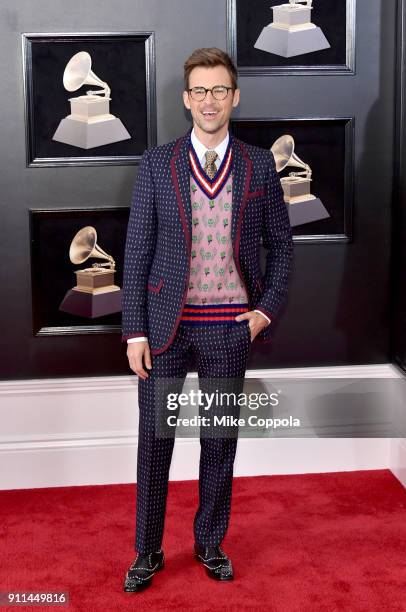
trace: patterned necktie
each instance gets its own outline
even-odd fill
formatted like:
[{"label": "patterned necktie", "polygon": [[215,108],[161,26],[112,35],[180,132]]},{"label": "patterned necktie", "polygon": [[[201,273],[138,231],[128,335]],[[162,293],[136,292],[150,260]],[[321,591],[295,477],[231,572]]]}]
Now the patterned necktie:
[{"label": "patterned necktie", "polygon": [[218,156],[215,150],[208,150],[205,154],[206,160],[205,167],[204,165],[204,170],[211,180],[212,179],[213,179],[217,171],[217,170],[215,163],[214,163]]}]

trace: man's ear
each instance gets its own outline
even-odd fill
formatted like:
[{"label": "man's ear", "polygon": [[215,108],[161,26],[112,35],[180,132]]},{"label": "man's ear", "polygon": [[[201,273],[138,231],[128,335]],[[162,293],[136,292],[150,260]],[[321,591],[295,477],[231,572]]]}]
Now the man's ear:
[{"label": "man's ear", "polygon": [[190,110],[190,105],[188,92],[186,90],[184,91],[183,92],[183,101],[186,108]]},{"label": "man's ear", "polygon": [[234,107],[238,106],[240,99],[240,90],[238,87],[234,92],[233,103],[233,107]]}]

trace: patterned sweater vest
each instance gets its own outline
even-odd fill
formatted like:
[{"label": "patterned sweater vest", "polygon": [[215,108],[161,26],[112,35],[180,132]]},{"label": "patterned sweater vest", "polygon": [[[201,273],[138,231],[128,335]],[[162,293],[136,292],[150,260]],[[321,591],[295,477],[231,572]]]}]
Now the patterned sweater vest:
[{"label": "patterned sweater vest", "polygon": [[248,297],[234,261],[231,238],[232,179],[230,150],[229,167],[227,172],[226,155],[214,178],[210,180],[202,169],[196,157],[191,162],[190,188],[192,212],[192,242],[189,283],[187,295],[180,322],[182,325],[199,326],[218,324],[239,324],[234,320],[237,315],[248,311]]}]

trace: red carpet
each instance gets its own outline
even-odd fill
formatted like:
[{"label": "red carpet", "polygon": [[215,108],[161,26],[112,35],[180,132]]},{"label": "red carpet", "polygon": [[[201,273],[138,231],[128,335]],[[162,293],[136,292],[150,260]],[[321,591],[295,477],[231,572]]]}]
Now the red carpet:
[{"label": "red carpet", "polygon": [[[163,610],[265,610],[281,612],[385,611],[406,611],[406,492],[389,470],[239,478],[234,479],[232,519],[223,547],[233,561],[235,580],[221,585],[207,577],[192,555],[192,524],[197,502],[197,481],[171,482],[163,546],[166,554],[166,567],[156,575],[150,590],[137,594],[121,592],[124,575],[135,554],[133,549],[135,505],[134,485],[97,486],[6,491],[0,491],[0,591],[70,591],[70,606],[0,607],[0,610],[84,610],[88,611]],[[251,560],[254,552],[258,558],[255,565]]]}]

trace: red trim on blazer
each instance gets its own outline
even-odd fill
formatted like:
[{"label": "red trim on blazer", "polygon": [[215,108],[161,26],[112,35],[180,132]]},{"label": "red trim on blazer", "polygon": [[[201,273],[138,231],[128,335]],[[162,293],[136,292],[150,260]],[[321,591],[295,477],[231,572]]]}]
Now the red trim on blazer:
[{"label": "red trim on blazer", "polygon": [[250,199],[250,198],[259,197],[265,195],[265,187],[262,188],[257,190],[253,192],[248,192],[247,198]]},{"label": "red trim on blazer", "polygon": [[265,314],[271,321],[271,322],[275,319],[275,315],[267,310],[260,306],[256,306],[255,309],[256,310],[258,310]]},{"label": "red trim on blazer", "polygon": [[[249,293],[239,262],[239,247],[241,231],[241,227],[244,210],[248,200],[249,187],[252,173],[252,161],[249,157],[245,148],[241,142],[238,142],[238,144],[242,150],[243,156],[246,161],[247,165],[247,173],[245,182],[243,199],[240,208],[239,212],[239,216],[237,220],[237,229],[236,233],[234,259],[236,266],[237,266],[240,278],[244,285],[246,293],[249,298]],[[251,304],[248,306],[251,307]]]},{"label": "red trim on blazer", "polygon": [[160,290],[163,284],[164,279],[161,277],[159,280],[157,285],[154,285],[150,282],[148,282],[147,286],[148,290],[154,292],[158,293]]}]

